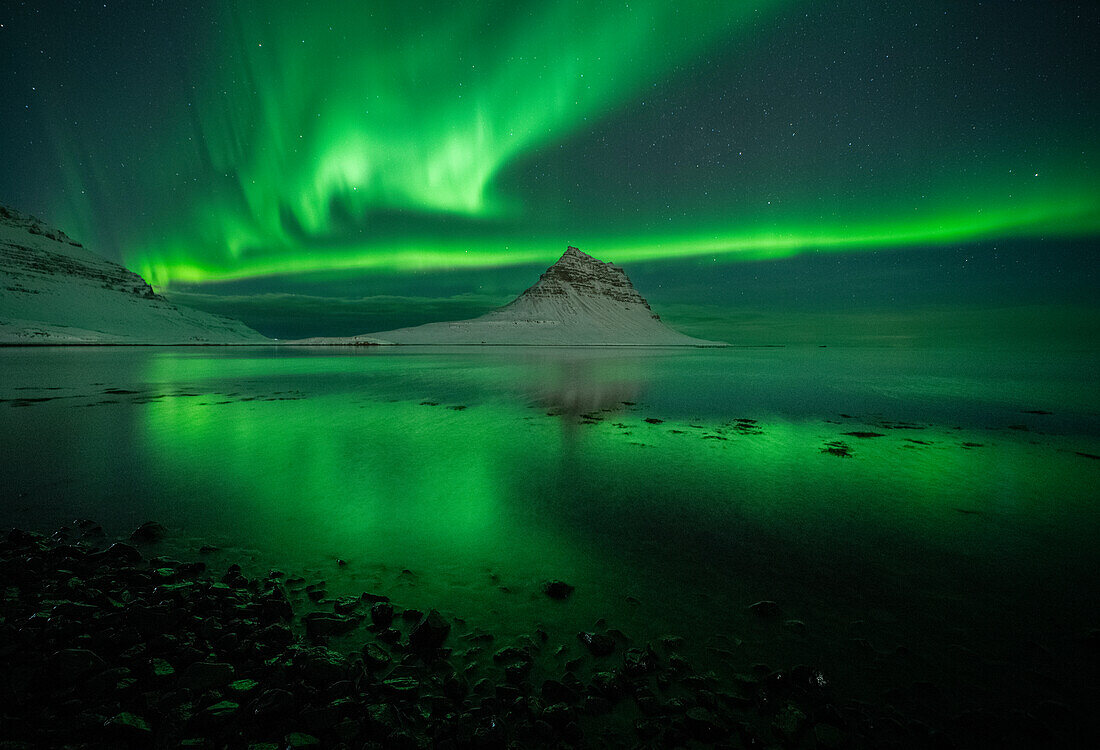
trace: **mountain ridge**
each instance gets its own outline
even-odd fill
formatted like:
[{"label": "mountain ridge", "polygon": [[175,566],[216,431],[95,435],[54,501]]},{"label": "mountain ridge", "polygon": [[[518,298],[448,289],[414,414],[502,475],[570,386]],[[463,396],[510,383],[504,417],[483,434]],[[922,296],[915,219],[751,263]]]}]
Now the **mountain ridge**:
[{"label": "mountain ridge", "polygon": [[157,294],[141,276],[93,252],[58,229],[54,229],[35,217],[0,205],[0,345],[113,344],[201,344],[264,343],[270,341],[238,321],[176,305]]}]

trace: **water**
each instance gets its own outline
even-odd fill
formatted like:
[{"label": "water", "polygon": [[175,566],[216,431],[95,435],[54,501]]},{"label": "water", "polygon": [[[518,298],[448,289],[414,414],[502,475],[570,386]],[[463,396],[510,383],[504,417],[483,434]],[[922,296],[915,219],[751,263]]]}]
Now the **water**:
[{"label": "water", "polygon": [[[203,543],[222,546],[211,565],[243,559],[259,573],[274,567],[327,579],[329,595],[376,590],[407,606],[434,606],[506,637],[532,632],[537,623],[565,641],[601,617],[639,640],[679,633],[700,659],[720,673],[803,662],[820,667],[843,695],[879,701],[886,690],[927,679],[942,690],[942,707],[1031,706],[1047,698],[1082,707],[1092,698],[1083,638],[1098,626],[1100,414],[1095,356],[886,349],[573,350],[563,349],[305,349],[259,348],[89,348],[0,350],[0,446],[4,488],[0,522],[46,531],[80,516],[93,518],[118,535],[151,518],[172,529],[171,550],[192,556]],[[571,600],[555,603],[539,592],[542,580],[561,578],[578,587]],[[764,598],[783,607],[781,622],[763,622],[744,608]]]}]

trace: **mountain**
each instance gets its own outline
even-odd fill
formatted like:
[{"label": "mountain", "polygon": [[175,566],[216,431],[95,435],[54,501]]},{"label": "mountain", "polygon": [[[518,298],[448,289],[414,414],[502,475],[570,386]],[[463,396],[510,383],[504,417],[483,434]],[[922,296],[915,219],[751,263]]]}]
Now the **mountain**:
[{"label": "mountain", "polygon": [[158,295],[140,276],[91,252],[61,232],[28,215],[0,206],[0,344],[168,344],[263,343],[269,340],[240,322],[173,304]]},{"label": "mountain", "polygon": [[373,334],[370,338],[400,344],[583,345],[678,346],[723,346],[727,344],[692,338],[667,327],[633,286],[621,267],[600,261],[574,247],[569,248],[529,289],[507,305],[472,320],[435,323]]}]

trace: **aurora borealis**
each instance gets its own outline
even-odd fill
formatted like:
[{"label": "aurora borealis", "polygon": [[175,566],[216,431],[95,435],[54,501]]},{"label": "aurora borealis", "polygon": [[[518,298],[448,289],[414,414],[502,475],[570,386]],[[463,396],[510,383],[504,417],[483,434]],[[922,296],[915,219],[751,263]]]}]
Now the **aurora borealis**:
[{"label": "aurora borealis", "polygon": [[[318,3],[274,2],[78,4],[67,12],[33,2],[6,11],[0,33],[5,64],[3,119],[8,136],[0,200],[43,216],[166,290],[224,311],[218,300],[277,293],[292,304],[307,297],[434,299],[469,291],[503,299],[521,289],[570,242],[638,272],[658,306],[699,300],[730,308],[748,279],[737,261],[767,264],[803,279],[822,255],[861,255],[812,299],[843,303],[835,287],[902,266],[898,287],[934,287],[944,274],[925,264],[930,248],[942,248],[952,269],[973,259],[1000,269],[1006,287],[1035,285],[1032,259],[1039,253],[1045,273],[1075,278],[1050,284],[1040,302],[1082,302],[1090,285],[1100,218],[1098,94],[1094,75],[1098,11],[1091,4],[937,2],[911,7],[862,2],[637,2]],[[270,311],[245,320],[263,328]]]}]

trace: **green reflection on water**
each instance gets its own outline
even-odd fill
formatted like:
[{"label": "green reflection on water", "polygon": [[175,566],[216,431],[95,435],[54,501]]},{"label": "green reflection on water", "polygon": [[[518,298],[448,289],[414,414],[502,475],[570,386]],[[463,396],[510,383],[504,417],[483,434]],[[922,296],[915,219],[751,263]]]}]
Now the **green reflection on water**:
[{"label": "green reflection on water", "polygon": [[[1050,367],[1015,356],[825,350],[453,352],[409,349],[363,352],[245,348],[0,351],[0,447],[10,491],[0,508],[13,523],[53,523],[79,516],[99,518],[115,534],[153,517],[172,531],[158,552],[187,557],[209,542],[226,549],[205,558],[215,571],[235,561],[326,578],[330,597],[371,589],[408,606],[435,606],[508,638],[542,624],[564,642],[600,617],[640,639],[681,632],[700,650],[737,641],[740,664],[810,662],[862,692],[880,680],[938,679],[948,666],[934,656],[961,639],[990,659],[1012,659],[1028,637],[1070,660],[1081,633],[1094,626],[1100,525],[1094,487],[1100,484],[1096,399],[1084,367],[1071,360]],[[803,637],[763,625],[745,613],[745,605],[766,597],[809,626]],[[851,653],[854,623],[881,650],[900,644],[929,657],[918,666]],[[569,602],[553,602],[539,592],[539,581],[561,577],[578,587]],[[851,447],[850,459],[821,451],[838,440]],[[976,672],[958,677],[959,686],[988,679]]]},{"label": "green reflection on water", "polygon": [[[363,563],[345,585],[392,582],[391,573],[407,567],[424,575],[421,595],[487,613],[503,607],[518,620],[560,616],[529,595],[543,578],[567,577],[588,592],[567,616],[583,620],[606,614],[653,620],[652,629],[668,625],[658,612],[625,608],[623,596],[641,590],[678,590],[671,598],[704,616],[688,599],[704,591],[736,610],[744,598],[785,595],[809,607],[837,607],[835,587],[854,576],[885,579],[944,574],[943,560],[963,554],[978,572],[1025,564],[1055,568],[1062,563],[1052,546],[1087,543],[1096,529],[1089,485],[1096,468],[1076,454],[1093,439],[923,423],[904,430],[851,420],[714,410],[686,416],[669,398],[647,405],[645,398],[666,389],[669,367],[690,381],[693,367],[716,369],[703,360],[687,367],[676,358],[572,353],[475,358],[444,355],[209,357],[166,352],[150,358],[145,380],[201,394],[166,398],[144,407],[145,450],[158,471],[188,486],[195,530],[221,534],[303,566],[338,557]],[[505,602],[489,579],[489,570],[525,595]],[[834,457],[821,449],[839,439],[852,448],[852,458]],[[810,581],[832,578],[831,588],[816,592]],[[878,431],[882,437],[845,436],[851,431]],[[749,429],[736,418],[758,420]]]}]

